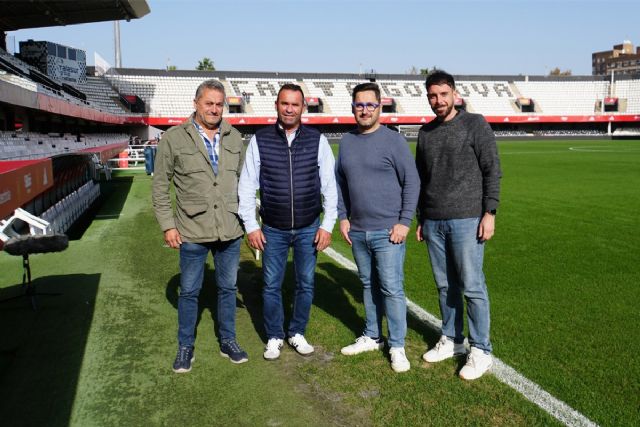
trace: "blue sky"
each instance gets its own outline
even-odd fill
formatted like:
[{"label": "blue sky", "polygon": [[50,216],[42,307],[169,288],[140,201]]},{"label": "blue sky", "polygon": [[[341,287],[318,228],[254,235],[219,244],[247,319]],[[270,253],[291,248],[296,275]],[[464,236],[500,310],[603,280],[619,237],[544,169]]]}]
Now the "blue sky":
[{"label": "blue sky", "polygon": [[[640,45],[640,0],[503,0],[497,1],[419,0],[264,0],[260,1],[238,0],[147,0],[152,12],[138,21],[121,22],[121,45],[123,66],[137,68],[165,68],[168,63],[180,69],[194,69],[200,58],[210,57],[218,70],[317,72],[355,72],[372,69],[380,73],[406,73],[413,66],[420,68],[437,66],[455,74],[546,74],[554,67],[572,70],[574,75],[591,75],[591,53],[608,49],[628,38],[635,46]],[[93,53],[97,52],[109,62],[114,64],[113,23],[107,22],[60,27],[21,30],[8,33],[17,42],[28,39],[47,40],[87,50],[88,64],[93,64]]]}]

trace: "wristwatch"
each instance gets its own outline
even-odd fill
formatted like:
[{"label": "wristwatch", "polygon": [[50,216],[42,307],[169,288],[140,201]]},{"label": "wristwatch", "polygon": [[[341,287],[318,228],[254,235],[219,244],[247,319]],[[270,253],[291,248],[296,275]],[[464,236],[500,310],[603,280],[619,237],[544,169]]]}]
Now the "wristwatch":
[{"label": "wristwatch", "polygon": [[488,213],[494,216],[496,216],[497,210],[495,209],[491,209],[493,210],[489,210],[485,212]]}]

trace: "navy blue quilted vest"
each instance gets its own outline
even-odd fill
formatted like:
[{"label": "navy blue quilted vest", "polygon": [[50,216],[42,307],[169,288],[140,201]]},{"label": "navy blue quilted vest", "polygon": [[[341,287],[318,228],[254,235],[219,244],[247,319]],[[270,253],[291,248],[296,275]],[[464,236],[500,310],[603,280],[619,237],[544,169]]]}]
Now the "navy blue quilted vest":
[{"label": "navy blue quilted vest", "polygon": [[312,127],[301,126],[290,148],[284,132],[277,124],[258,130],[255,134],[260,157],[260,193],[261,205],[260,214],[264,223],[269,226],[284,230],[297,229],[312,224],[322,210],[321,195],[321,186],[318,165],[318,154],[320,137],[321,133]]}]

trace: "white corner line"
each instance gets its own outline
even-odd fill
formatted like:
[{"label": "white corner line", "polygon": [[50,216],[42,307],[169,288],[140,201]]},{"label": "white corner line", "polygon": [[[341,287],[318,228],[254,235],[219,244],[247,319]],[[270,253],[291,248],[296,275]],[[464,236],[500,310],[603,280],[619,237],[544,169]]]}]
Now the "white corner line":
[{"label": "white corner line", "polygon": [[[567,426],[576,427],[588,426],[592,427],[598,425],[579,412],[555,397],[502,361],[494,356],[491,371],[496,378],[521,394],[528,400]],[[424,325],[440,334],[442,321],[407,298],[407,312]],[[345,268],[357,274],[356,264],[330,247],[322,252]]]}]

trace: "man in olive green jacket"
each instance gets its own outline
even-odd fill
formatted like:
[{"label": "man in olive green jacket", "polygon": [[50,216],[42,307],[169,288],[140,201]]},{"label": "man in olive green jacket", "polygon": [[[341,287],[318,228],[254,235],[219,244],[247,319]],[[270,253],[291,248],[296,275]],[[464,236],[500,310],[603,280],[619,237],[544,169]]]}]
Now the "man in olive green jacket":
[{"label": "man in olive green jacket", "polygon": [[[207,80],[197,88],[194,103],[195,112],[186,122],[167,131],[161,139],[156,156],[152,195],[154,213],[164,233],[164,239],[168,246],[180,250],[180,294],[178,300],[178,351],[173,366],[174,373],[190,372],[194,356],[195,327],[198,314],[198,297],[202,286],[205,264],[209,251],[213,254],[216,282],[218,289],[217,313],[220,344],[220,354],[236,364],[248,361],[247,353],[237,344],[235,333],[236,284],[239,263],[240,245],[244,231],[237,213],[238,207],[237,189],[239,176],[244,160],[244,148],[240,133],[227,122],[222,120],[225,98],[224,86],[218,80]],[[171,181],[175,189],[176,205],[172,210],[170,190]]]}]

